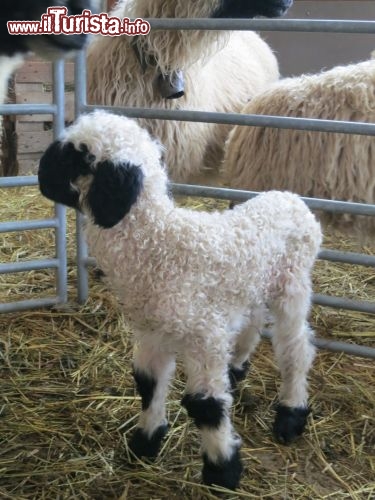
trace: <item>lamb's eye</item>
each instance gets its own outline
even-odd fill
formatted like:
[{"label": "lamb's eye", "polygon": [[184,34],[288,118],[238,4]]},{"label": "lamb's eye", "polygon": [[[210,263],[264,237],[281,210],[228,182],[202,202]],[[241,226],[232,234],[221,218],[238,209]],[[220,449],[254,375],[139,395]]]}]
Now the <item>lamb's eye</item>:
[{"label": "lamb's eye", "polygon": [[86,163],[94,163],[96,160],[96,156],[91,153],[89,153],[85,156],[85,160],[88,162]]}]

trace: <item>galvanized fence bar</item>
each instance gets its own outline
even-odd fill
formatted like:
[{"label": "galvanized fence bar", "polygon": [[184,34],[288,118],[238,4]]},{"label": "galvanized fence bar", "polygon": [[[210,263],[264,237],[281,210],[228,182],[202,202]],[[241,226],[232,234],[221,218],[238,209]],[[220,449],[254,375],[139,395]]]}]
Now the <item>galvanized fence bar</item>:
[{"label": "galvanized fence bar", "polygon": [[21,262],[2,264],[0,264],[0,274],[6,274],[22,272],[26,272],[34,270],[51,269],[58,269],[59,265],[59,260],[55,258],[56,259],[46,259],[32,260]]},{"label": "galvanized fence bar", "polygon": [[38,185],[38,181],[37,176],[19,176],[15,177],[0,177],[0,188],[17,187],[36,186]]},{"label": "galvanized fence bar", "polygon": [[[83,303],[87,300],[89,292],[89,282],[88,269],[86,264],[88,257],[88,250],[83,231],[83,224],[84,218],[82,214],[77,211],[76,214],[76,243],[77,247],[76,251],[77,265],[77,289],[79,303]],[[87,75],[85,59],[85,52],[81,51],[76,57],[75,68],[75,87],[76,91],[75,96],[75,114],[77,118],[82,113],[87,101],[87,85],[86,81]]]},{"label": "galvanized fence bar", "polygon": [[298,19],[224,19],[202,18],[145,18],[150,24],[152,30],[212,30],[216,31],[226,30],[245,31],[250,30],[254,31],[291,32],[341,33],[364,34],[375,34],[375,21],[361,20],[344,20],[310,19],[306,20]]},{"label": "galvanized fence bar", "polygon": [[362,301],[358,301],[351,299],[336,297],[320,294],[313,294],[313,303],[323,306],[330,307],[338,309],[349,310],[360,312],[368,314],[375,314],[375,302]]},{"label": "galvanized fence bar", "polygon": [[[333,352],[346,353],[346,354],[358,356],[373,359],[375,359],[375,348],[370,347],[366,346],[362,346],[355,344],[351,344],[347,342],[338,341],[327,339],[317,338],[313,338],[312,342],[317,348],[327,350]],[[271,331],[263,330],[261,336],[266,339],[271,340],[272,336]]]},{"label": "galvanized fence bar", "polygon": [[[56,289],[58,298],[60,303],[67,303],[67,261],[66,240],[67,238],[66,207],[57,203],[54,208],[55,212],[55,217],[58,222],[58,225],[55,231],[55,240],[56,254],[59,264],[56,274]],[[63,59],[53,64],[53,92],[54,102],[57,108],[54,115],[53,128],[54,139],[59,139],[64,129],[65,125],[65,65]]]},{"label": "galvanized fence bar", "polygon": [[5,313],[20,312],[29,310],[55,306],[60,303],[58,297],[51,297],[53,298],[34,299],[30,299],[4,304],[0,304],[0,313]]},{"label": "galvanized fence bar", "polygon": [[320,251],[318,257],[319,259],[328,261],[332,262],[345,263],[354,265],[358,265],[370,267],[375,267],[375,256],[365,254],[350,252],[346,252],[334,250],[329,250],[325,249]]},{"label": "galvanized fence bar", "polygon": [[[98,108],[135,118],[189,121],[194,122],[222,123],[232,125],[269,127],[337,133],[365,135],[375,136],[375,123],[367,123],[287,117],[251,115],[238,113],[218,113],[183,110],[174,110],[102,106],[85,105],[85,96],[81,96],[76,110],[77,114],[90,112]],[[286,19],[278,20],[259,19],[253,20],[227,19],[148,19],[152,29],[181,29],[281,31],[348,33],[375,33],[375,21],[295,20]],[[247,200],[259,193],[253,192],[212,187],[171,184],[173,194],[208,197],[240,202]],[[350,213],[356,215],[375,216],[375,205],[329,200],[303,198],[311,209],[327,211],[333,213]],[[314,303],[326,306],[352,310],[375,314],[375,303],[315,294]],[[319,253],[319,258],[331,261],[375,267],[375,256],[324,249]],[[375,359],[375,349],[351,344],[323,339],[315,339],[314,342],[318,347],[337,352],[341,352]],[[81,252],[78,264],[87,271],[87,267],[95,264],[95,260]],[[80,297],[80,301],[87,299],[88,287]],[[77,224],[78,237],[82,238],[81,224]],[[82,69],[85,63],[81,58]],[[81,291],[85,289],[80,283]],[[266,331],[264,336],[269,336]]]},{"label": "galvanized fence bar", "polygon": [[[258,195],[258,192],[225,188],[174,183],[170,183],[170,187],[173,193],[179,195],[214,198],[237,202],[243,202]],[[301,197],[312,210],[321,210],[333,213],[349,213],[357,215],[375,216],[375,205],[332,200],[320,199],[315,198]]]},{"label": "galvanized fence bar", "polygon": [[11,232],[16,232],[28,230],[37,230],[42,229],[57,228],[59,224],[55,219],[48,219],[44,220],[23,221],[17,222],[10,222],[0,223],[0,233]]},{"label": "galvanized fence bar", "polygon": [[235,113],[229,113],[165,109],[155,108],[144,108],[128,107],[81,105],[81,112],[90,112],[96,109],[103,109],[115,114],[119,114],[134,118],[156,119],[195,122],[202,122],[220,124],[250,126],[272,127],[276,128],[315,131],[362,135],[375,135],[375,124],[369,123],[305,118],[284,117],[264,115],[258,115]]},{"label": "galvanized fence bar", "polygon": [[57,111],[55,104],[7,104],[5,105],[0,105],[0,115],[28,115],[55,114]]}]

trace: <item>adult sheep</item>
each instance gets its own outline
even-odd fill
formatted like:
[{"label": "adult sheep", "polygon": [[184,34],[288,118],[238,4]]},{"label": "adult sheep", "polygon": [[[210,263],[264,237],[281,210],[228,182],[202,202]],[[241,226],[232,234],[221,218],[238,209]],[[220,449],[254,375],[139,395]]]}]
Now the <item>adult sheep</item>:
[{"label": "adult sheep", "polygon": [[[302,195],[323,198],[360,202],[375,203],[375,136],[369,136],[257,127],[244,127],[236,126],[230,133],[226,147],[223,169],[227,183],[230,187],[250,190],[287,189]],[[375,59],[351,65],[336,67],[328,71],[312,75],[304,75],[279,81],[268,90],[255,98],[244,107],[243,113],[342,120],[346,121],[375,122],[375,102],[374,93],[375,71]],[[367,220],[364,227],[369,227],[372,221]],[[342,216],[337,221],[342,222]]]},{"label": "adult sheep", "polygon": [[[222,112],[239,111],[249,99],[265,88],[279,77],[277,61],[269,46],[254,32],[239,32],[151,30],[148,36],[128,37],[97,37],[90,46],[88,52],[88,98],[92,104],[212,111]],[[216,173],[223,155],[223,146],[230,127],[215,124],[152,120],[139,120],[143,125],[166,146],[166,158],[172,179],[176,181],[196,181]],[[293,0],[249,0],[245,1],[229,0],[121,0],[110,15],[122,18],[169,18],[211,18],[236,17],[251,18],[257,16],[275,17],[282,15],[291,4]],[[184,91],[179,78],[182,71],[185,80]]]},{"label": "adult sheep", "polygon": [[182,357],[187,377],[187,388],[182,403],[201,432],[203,455],[203,481],[234,489],[238,485],[242,469],[239,450],[240,439],[233,429],[230,417],[231,394],[230,379],[234,382],[246,374],[248,356],[256,349],[267,307],[274,316],[273,346],[282,377],[282,382],[274,427],[275,437],[287,444],[303,432],[308,412],[307,375],[315,353],[307,320],[311,298],[311,272],[321,241],[320,225],[298,195],[278,192],[263,193],[254,199],[225,212],[204,213],[177,207],[169,196],[166,171],[162,158],[163,150],[134,120],[98,111],[94,114],[82,116],[65,134],[61,141],[55,141],[42,157],[38,174],[41,191],[48,198],[80,210],[87,216],[86,235],[90,251],[105,274],[109,285],[115,293],[134,334],[137,346],[134,361],[134,376],[142,401],[142,411],[137,429],[130,441],[130,447],[137,456],[156,456],[167,429],[165,403],[169,381],[174,371],[176,354]]},{"label": "adult sheep", "polygon": [[42,14],[47,12],[48,7],[57,6],[65,6],[68,10],[68,15],[74,15],[82,13],[82,9],[92,9],[96,8],[98,4],[98,0],[1,0],[0,13],[0,103],[3,103],[6,97],[9,78],[12,74],[22,63],[26,55],[32,51],[40,55],[51,59],[61,57],[74,50],[81,49],[86,41],[86,35],[10,35],[7,26],[7,21],[40,21]]}]

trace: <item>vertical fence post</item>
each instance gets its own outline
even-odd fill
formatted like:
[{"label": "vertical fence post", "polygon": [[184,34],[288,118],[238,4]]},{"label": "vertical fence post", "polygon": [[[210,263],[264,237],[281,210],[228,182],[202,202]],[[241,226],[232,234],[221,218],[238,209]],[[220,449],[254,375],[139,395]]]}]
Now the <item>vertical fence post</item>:
[{"label": "vertical fence post", "polygon": [[[88,299],[88,271],[87,267],[88,251],[83,232],[83,217],[80,212],[76,212],[76,237],[77,253],[76,257],[77,263],[77,275],[78,297],[78,302],[82,304]],[[86,55],[85,51],[82,51],[77,54],[75,61],[75,117],[77,118],[82,112],[82,108],[86,105],[87,99],[86,68],[86,63],[85,61]]]},{"label": "vertical fence post", "polygon": [[[56,275],[56,285],[58,300],[59,303],[67,303],[67,247],[66,243],[67,239],[66,209],[63,205],[55,204],[55,217],[58,223],[55,232],[55,236],[56,256],[58,260],[58,265]],[[54,135],[54,139],[60,138],[65,126],[65,65],[63,60],[58,60],[53,65],[53,100],[56,107],[56,111],[53,117]]]}]

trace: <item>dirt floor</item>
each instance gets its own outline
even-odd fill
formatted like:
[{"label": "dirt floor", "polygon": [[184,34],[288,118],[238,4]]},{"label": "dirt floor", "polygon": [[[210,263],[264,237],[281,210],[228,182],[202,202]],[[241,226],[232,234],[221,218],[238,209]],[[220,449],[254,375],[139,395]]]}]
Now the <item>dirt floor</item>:
[{"label": "dirt floor", "polygon": [[[130,500],[161,499],[207,499],[215,497],[215,491],[200,485],[201,463],[197,431],[180,404],[184,386],[184,377],[180,369],[173,384],[167,408],[170,430],[159,457],[154,463],[144,463],[129,456],[127,440],[135,425],[141,403],[135,392],[132,378],[130,333],[113,297],[102,282],[91,271],[89,300],[81,307],[76,302],[76,274],[74,262],[73,214],[69,214],[69,303],[66,307],[0,315],[0,374],[2,398],[0,408],[0,498],[20,500],[105,499]],[[238,389],[233,410],[234,423],[243,440],[244,476],[239,491],[222,493],[226,499],[340,499],[373,500],[375,496],[375,365],[374,360],[319,351],[311,373],[311,400],[312,412],[306,434],[290,447],[275,443],[271,431],[279,378],[269,343],[265,340],[254,357],[250,374]],[[318,336],[375,347],[375,316],[314,306],[310,320]],[[375,269],[319,262],[314,273],[314,291],[367,300],[375,300]],[[53,239],[51,231],[7,233],[0,242],[0,261],[5,262],[53,256]],[[33,297],[44,297],[53,292],[53,273],[48,270],[0,276],[0,302],[6,302]],[[39,197],[36,189],[1,190],[0,211],[4,220],[46,217],[51,206]],[[345,235],[328,233],[325,246],[358,251],[358,243]],[[374,247],[366,244],[361,250],[374,254]],[[211,208],[209,203],[197,204],[197,208]]]}]

